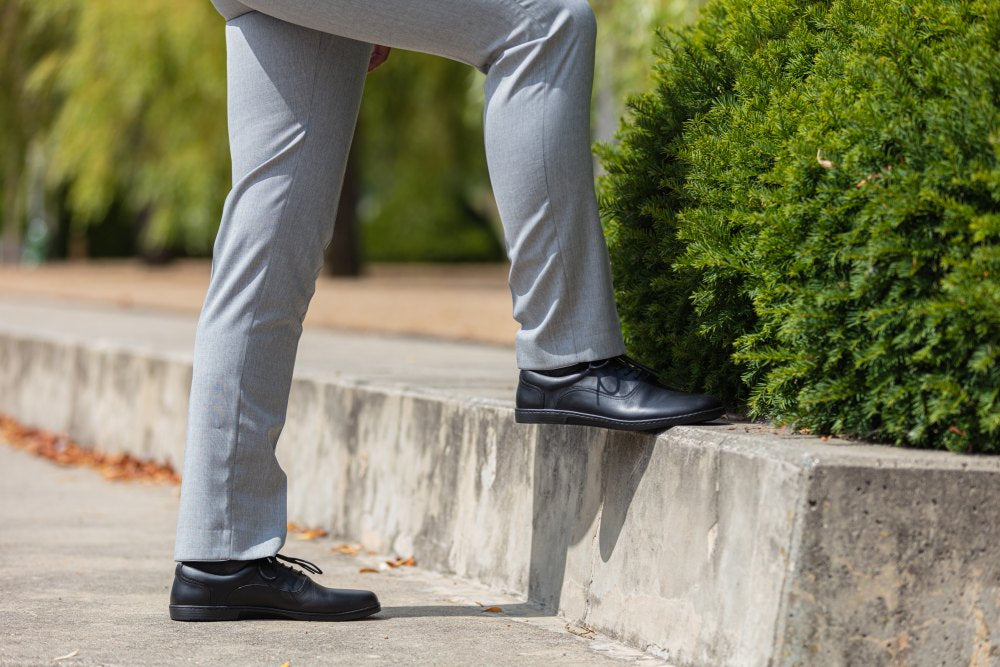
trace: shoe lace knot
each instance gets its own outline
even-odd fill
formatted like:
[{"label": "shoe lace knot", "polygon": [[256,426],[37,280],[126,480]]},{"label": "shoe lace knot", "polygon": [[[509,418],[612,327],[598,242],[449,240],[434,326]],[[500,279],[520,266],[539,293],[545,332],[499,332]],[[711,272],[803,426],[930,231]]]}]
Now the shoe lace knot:
[{"label": "shoe lace knot", "polygon": [[646,380],[656,382],[657,377],[654,370],[626,355],[621,355],[590,364],[592,368],[601,368],[613,363],[616,384],[612,390],[604,384],[604,377],[598,377],[598,395],[602,392],[611,395],[616,394],[620,389],[622,380]]},{"label": "shoe lace knot", "polygon": [[290,563],[300,567],[305,570],[314,574],[322,574],[322,570],[315,564],[307,560],[299,558],[286,556],[281,554],[275,554],[277,555],[264,559],[273,565],[290,570],[298,574],[303,574],[285,563]]},{"label": "shoe lace knot", "polygon": [[651,379],[655,380],[658,374],[651,368],[626,355],[621,355],[616,358],[621,364],[624,370],[623,376],[628,379]]}]

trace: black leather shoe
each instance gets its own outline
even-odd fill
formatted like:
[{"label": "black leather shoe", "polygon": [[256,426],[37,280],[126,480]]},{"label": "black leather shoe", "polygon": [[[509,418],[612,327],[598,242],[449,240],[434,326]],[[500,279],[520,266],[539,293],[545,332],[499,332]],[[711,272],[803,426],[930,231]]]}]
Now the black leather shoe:
[{"label": "black leather shoe", "polygon": [[287,561],[319,575],[323,572],[314,564],[305,560],[278,555],[247,562],[246,566],[232,574],[211,574],[179,562],[176,568],[169,608],[171,619],[181,621],[218,621],[257,618],[275,618],[320,621],[344,621],[364,618],[382,610],[378,598],[370,591],[326,588],[316,583],[304,573],[281,562]]},{"label": "black leather shoe", "polygon": [[541,371],[521,370],[516,396],[515,420],[520,423],[539,423],[585,425],[636,431],[665,429],[670,426],[705,422],[721,417],[725,410],[720,401],[708,395],[687,393],[671,390],[659,383],[653,370],[623,355],[601,361],[581,364],[562,375],[551,375]]}]

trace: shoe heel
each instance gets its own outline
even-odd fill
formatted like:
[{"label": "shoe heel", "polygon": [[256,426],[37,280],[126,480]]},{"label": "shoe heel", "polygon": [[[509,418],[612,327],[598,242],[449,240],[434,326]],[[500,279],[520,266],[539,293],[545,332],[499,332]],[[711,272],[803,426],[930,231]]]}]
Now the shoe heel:
[{"label": "shoe heel", "polygon": [[170,619],[177,621],[232,621],[239,620],[240,614],[240,610],[221,607],[211,606],[169,605]]},{"label": "shoe heel", "polygon": [[515,408],[515,420],[517,423],[530,424],[567,424],[567,416],[564,414],[553,413],[543,410],[527,409]]}]

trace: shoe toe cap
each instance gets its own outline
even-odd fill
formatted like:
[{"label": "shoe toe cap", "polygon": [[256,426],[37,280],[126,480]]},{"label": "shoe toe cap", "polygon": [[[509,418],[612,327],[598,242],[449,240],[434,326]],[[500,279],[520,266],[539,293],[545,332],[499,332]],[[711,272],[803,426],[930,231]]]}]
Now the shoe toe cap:
[{"label": "shoe toe cap", "polygon": [[380,606],[380,602],[376,594],[372,591],[357,589],[330,589],[331,596],[335,599],[337,606],[347,609],[356,610],[368,609]]},{"label": "shoe toe cap", "polygon": [[705,394],[697,394],[692,397],[691,404],[691,412],[696,413],[706,412],[705,413],[717,412],[721,413],[724,409],[722,402],[717,398],[713,396]]}]

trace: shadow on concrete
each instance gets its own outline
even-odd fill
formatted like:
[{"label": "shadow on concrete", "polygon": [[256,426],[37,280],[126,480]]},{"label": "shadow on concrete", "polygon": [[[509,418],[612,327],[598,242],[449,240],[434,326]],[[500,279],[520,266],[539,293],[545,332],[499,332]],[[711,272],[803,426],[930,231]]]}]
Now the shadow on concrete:
[{"label": "shadow on concrete", "polygon": [[468,605],[428,605],[384,607],[381,612],[369,618],[373,620],[393,618],[424,617],[488,617],[501,618],[520,617],[524,618],[533,617],[545,617],[552,616],[552,612],[530,603],[498,603],[496,607],[501,608],[501,612],[489,612],[484,610],[489,609],[494,606],[485,602],[482,607],[472,607]]},{"label": "shadow on concrete", "polygon": [[570,426],[539,426],[536,432],[533,517],[528,596],[529,603],[537,604],[550,614],[558,611],[567,565],[567,553],[570,547],[591,536],[595,519],[599,519],[598,542],[601,559],[606,563],[614,552],[636,491],[654,451],[657,434],[605,430],[599,447],[582,447],[581,442],[593,442],[593,429]]}]

